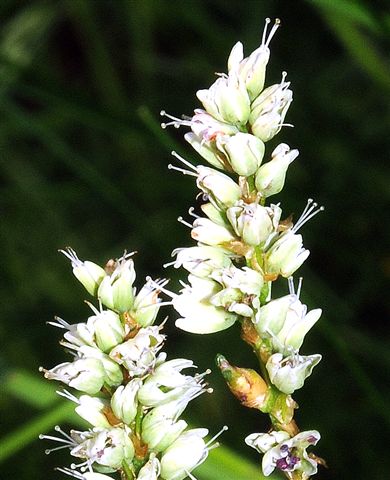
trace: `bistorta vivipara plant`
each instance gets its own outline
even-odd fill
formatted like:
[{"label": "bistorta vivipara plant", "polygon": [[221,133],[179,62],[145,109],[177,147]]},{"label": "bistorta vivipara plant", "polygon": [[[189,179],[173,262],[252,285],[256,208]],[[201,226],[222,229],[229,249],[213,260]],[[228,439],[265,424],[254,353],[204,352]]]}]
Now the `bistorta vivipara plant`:
[{"label": "bistorta vivipara plant", "polygon": [[[59,381],[77,391],[62,390],[59,394],[75,403],[75,410],[91,427],[85,431],[71,430],[69,434],[56,426],[58,436],[40,435],[44,439],[56,441],[59,445],[46,452],[66,448],[78,462],[57,470],[79,480],[108,480],[115,477],[124,480],[181,480],[187,477],[194,479],[192,470],[205,460],[217,436],[206,442],[207,428],[190,428],[181,416],[189,402],[209,390],[204,378],[208,371],[191,375],[182,372],[195,366],[190,359],[168,359],[162,349],[165,339],[162,329],[164,322],[155,324],[160,307],[171,303],[180,316],[175,325],[186,331],[198,334],[216,333],[240,323],[242,339],[251,346],[259,362],[260,371],[234,366],[221,354],[217,354],[217,364],[231,391],[244,406],[257,409],[269,415],[272,428],[266,433],[256,432],[248,435],[244,442],[262,454],[262,470],[266,477],[276,469],[292,480],[306,480],[317,472],[317,465],[324,461],[306,449],[319,442],[320,434],[317,430],[300,431],[293,417],[297,406],[292,396],[305,382],[321,359],[321,354],[304,355],[300,352],[305,336],[321,316],[321,309],[309,310],[300,300],[302,280],[294,281],[293,276],[310,254],[303,246],[301,227],[323,208],[310,199],[296,222],[291,216],[283,217],[280,203],[269,203],[268,199],[283,190],[288,167],[300,153],[282,142],[269,153],[264,145],[276,136],[285,124],[285,116],[293,98],[286,72],[282,73],[280,83],[265,87],[265,73],[270,54],[269,44],[280,24],[278,18],[269,30],[270,19],[266,19],[261,45],[246,58],[240,41],[233,48],[228,59],[228,74],[221,73],[211,87],[196,92],[204,109],[196,109],[193,116],[179,118],[160,112],[171,120],[161,126],[190,127],[184,139],[212,166],[194,165],[177,154],[173,154],[185,167],[170,164],[170,168],[194,177],[204,200],[199,213],[191,209],[192,223],[179,219],[190,228],[197,245],[173,250],[174,261],[168,264],[188,270],[188,282],[178,294],[166,289],[167,280],[148,280],[138,292],[134,286],[135,272],[132,253],[108,262],[104,268],[90,261],[81,261],[70,247],[61,252],[71,261],[74,275],[96,300],[95,304],[87,302],[92,313],[84,323],[70,324],[59,318],[49,323],[65,331],[61,343],[74,358],[51,369],[42,369],[46,378]],[[275,281],[286,282],[288,293],[280,298],[273,297],[272,286]],[[159,297],[161,291],[171,298],[169,302],[162,302]]]},{"label": "bistorta vivipara plant", "polygon": [[193,375],[182,373],[195,367],[192,361],[182,358],[167,360],[167,354],[161,351],[166,336],[162,332],[163,323],[154,325],[161,305],[159,294],[168,280],[152,281],[149,277],[138,293],[133,285],[136,275],[131,253],[115,261],[110,259],[104,269],[91,261],[81,261],[71,248],[62,251],[71,262],[74,274],[89,293],[98,299],[97,306],[87,302],[92,312],[85,323],[70,324],[58,317],[50,324],[65,331],[61,343],[73,356],[73,360],[48,369],[41,368],[46,378],[59,381],[77,391],[78,396],[65,389],[57,393],[75,403],[75,412],[92,427],[85,431],[71,430],[69,434],[56,426],[57,436],[41,434],[40,438],[55,441],[57,446],[45,451],[49,453],[62,448],[70,449],[70,453],[78,462],[57,470],[79,480],[113,480],[109,474],[119,473],[121,480],[181,480],[187,477],[194,479],[191,471],[205,460],[210,449],[216,446],[215,440],[218,434],[208,441],[204,440],[209,431],[204,428],[189,428],[187,422],[180,417],[190,401],[208,390],[204,378],[210,371]]},{"label": "bistorta vivipara plant", "polygon": [[[298,157],[299,151],[281,142],[271,153],[266,150],[266,143],[275,137],[285,125],[285,117],[293,98],[286,72],[282,73],[281,82],[264,88],[266,67],[270,56],[269,44],[280,24],[277,18],[269,31],[270,19],[267,18],[260,47],[244,58],[242,42],[238,42],[232,49],[228,59],[228,74],[220,73],[210,88],[199,90],[196,95],[204,107],[195,110],[192,117],[177,118],[162,112],[170,121],[161,126],[189,127],[191,131],[184,136],[187,142],[214,168],[192,164],[173,151],[173,156],[185,166],[170,165],[169,168],[194,177],[204,199],[199,216],[190,208],[193,222],[178,219],[190,228],[197,246],[174,249],[174,268],[184,267],[189,273],[188,282],[178,294],[166,291],[180,316],[175,325],[189,333],[207,334],[224,330],[240,322],[242,339],[252,347],[260,364],[260,372],[231,365],[222,354],[217,355],[217,364],[231,391],[246,407],[255,408],[269,415],[272,427],[268,433],[252,433],[246,437],[245,443],[262,454],[262,471],[267,477],[277,468],[291,480],[306,480],[317,472],[317,464],[324,462],[306,449],[318,443],[320,436],[317,430],[300,431],[294,419],[294,411],[297,405],[291,395],[303,385],[321,359],[321,354],[304,355],[300,352],[305,336],[321,316],[321,309],[308,310],[300,300],[302,277],[296,283],[292,277],[309,255],[309,250],[305,249],[300,231],[304,224],[323,209],[310,199],[297,221],[293,222],[292,216],[283,217],[281,204],[267,202],[283,189],[288,167]],[[287,283],[288,293],[280,298],[272,297],[272,284],[278,280]]]}]

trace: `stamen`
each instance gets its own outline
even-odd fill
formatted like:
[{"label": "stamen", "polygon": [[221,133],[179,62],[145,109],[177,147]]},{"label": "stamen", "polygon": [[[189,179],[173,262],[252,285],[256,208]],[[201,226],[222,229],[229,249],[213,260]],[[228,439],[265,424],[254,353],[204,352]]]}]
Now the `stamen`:
[{"label": "stamen", "polygon": [[268,26],[271,22],[270,18],[266,18],[265,22],[265,26],[263,32],[261,45],[264,46],[268,48],[271,40],[280,26],[281,22],[279,18],[276,18],[274,24],[269,33],[267,38],[267,34]]},{"label": "stamen", "polygon": [[71,261],[72,267],[74,267],[81,266],[83,263],[78,257],[76,253],[72,248],[68,246],[69,247],[65,247],[65,249],[60,249],[57,251],[61,253]]},{"label": "stamen", "polygon": [[63,391],[56,391],[57,394],[69,400],[74,402],[75,403],[79,404],[80,403],[78,398],[65,389],[61,390]]},{"label": "stamen", "polygon": [[64,320],[57,316],[54,317],[55,322],[49,321],[46,322],[46,324],[54,326],[62,329],[69,330],[70,324]]},{"label": "stamen", "polygon": [[296,293],[298,300],[300,297],[300,295],[303,281],[303,277],[299,277],[298,283],[297,294]]},{"label": "stamen", "polygon": [[179,172],[185,175],[188,175],[197,177],[198,175],[193,172],[176,166],[170,163],[167,167],[168,167],[169,170],[174,170]]},{"label": "stamen", "polygon": [[181,223],[186,226],[190,228],[191,230],[193,227],[193,225],[188,222],[187,222],[182,218],[184,217],[179,216],[177,219],[178,222]]},{"label": "stamen", "polygon": [[195,218],[201,218],[200,216],[194,213],[194,209],[195,211],[194,207],[190,207],[188,211],[189,215]]},{"label": "stamen", "polygon": [[172,266],[176,264],[176,260],[174,261],[163,264],[163,268],[168,268],[166,267]]},{"label": "stamen", "polygon": [[191,121],[183,119],[178,118],[166,113],[166,111],[161,109],[160,114],[161,116],[169,118],[169,119],[173,121],[169,122],[165,123],[165,122],[161,123],[161,127],[164,129],[169,126],[173,126],[174,128],[178,128],[181,126],[190,126],[190,128],[192,124]]},{"label": "stamen", "polygon": [[228,430],[228,426],[226,425],[224,426],[223,426],[221,430],[208,441],[205,446],[210,450],[211,447],[209,447],[222,433]]},{"label": "stamen", "polygon": [[177,295],[164,288],[164,285],[161,285],[156,282],[150,277],[146,277],[147,282],[148,282],[157,289],[169,296],[171,298],[175,298]]},{"label": "stamen", "polygon": [[320,212],[324,210],[323,206],[318,207],[318,205],[313,199],[309,198],[307,202],[307,204],[304,210],[294,226],[293,226],[291,230],[295,233],[308,221]]},{"label": "stamen", "polygon": [[186,160],[177,153],[178,152],[172,151],[171,154],[173,156],[180,161],[185,165],[195,172],[199,171],[198,170],[193,164]]}]

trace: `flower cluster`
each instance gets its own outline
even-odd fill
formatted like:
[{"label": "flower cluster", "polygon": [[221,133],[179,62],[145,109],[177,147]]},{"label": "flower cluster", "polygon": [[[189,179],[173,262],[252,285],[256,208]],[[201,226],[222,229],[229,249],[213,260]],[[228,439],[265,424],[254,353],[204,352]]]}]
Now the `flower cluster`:
[{"label": "flower cluster", "polygon": [[195,368],[192,360],[182,359],[167,360],[167,354],[161,351],[165,337],[161,332],[163,326],[154,324],[162,303],[158,294],[168,281],[162,280],[154,282],[149,278],[138,293],[134,286],[135,275],[134,264],[130,254],[116,261],[110,260],[104,269],[92,262],[79,260],[74,251],[68,248],[62,252],[71,260],[74,274],[90,294],[97,297],[99,301],[98,309],[89,303],[92,314],[84,323],[70,324],[59,318],[50,324],[65,330],[61,344],[74,355],[72,361],[63,363],[51,369],[42,369],[46,378],[57,380],[81,393],[77,396],[64,389],[59,394],[76,403],[76,413],[91,425],[88,431],[72,430],[69,435],[56,426],[61,437],[41,436],[59,442],[61,446],[46,451],[48,453],[59,448],[68,448],[72,456],[80,462],[59,470],[75,478],[85,480],[108,480],[113,478],[107,474],[119,472],[123,480],[181,480],[191,475],[191,471],[206,459],[211,444],[203,439],[209,432],[205,428],[189,429],[187,422],[180,417],[190,401],[209,390],[203,378],[210,372],[191,375],[182,372]]},{"label": "flower cluster", "polygon": [[[285,117],[292,100],[292,92],[284,71],[280,83],[264,87],[266,67],[270,56],[269,43],[281,23],[277,19],[269,32],[267,19],[260,47],[245,58],[242,45],[239,41],[233,48],[228,59],[228,72],[220,74],[210,88],[199,90],[197,96],[204,108],[195,110],[193,116],[180,119],[161,112],[172,121],[161,125],[187,126],[191,130],[184,138],[212,167],[195,166],[174,152],[174,157],[184,164],[184,168],[172,165],[168,167],[194,177],[204,200],[200,215],[190,212],[194,218],[191,223],[179,219],[191,229],[191,235],[198,245],[173,251],[175,268],[183,267],[189,272],[188,281],[178,295],[171,293],[172,303],[180,316],[175,325],[186,331],[201,334],[219,332],[240,321],[244,340],[252,346],[262,365],[262,374],[230,365],[224,357],[219,354],[217,362],[231,390],[244,405],[269,413],[273,426],[273,433],[248,435],[247,444],[264,453],[263,472],[268,476],[277,467],[290,478],[305,479],[315,473],[317,462],[307,455],[306,448],[319,440],[319,432],[313,431],[300,433],[293,419],[295,404],[291,396],[304,382],[321,359],[321,355],[301,355],[300,349],[306,335],[320,317],[321,309],[310,310],[300,301],[301,279],[296,292],[292,276],[310,255],[304,246],[300,228],[322,209],[311,198],[298,221],[293,222],[292,216],[284,217],[279,203],[267,203],[268,198],[281,192],[289,165],[297,158],[299,151],[282,142],[268,155],[265,144],[276,136],[285,124]],[[271,286],[279,278],[288,279],[289,294],[279,298],[272,298]]]}]

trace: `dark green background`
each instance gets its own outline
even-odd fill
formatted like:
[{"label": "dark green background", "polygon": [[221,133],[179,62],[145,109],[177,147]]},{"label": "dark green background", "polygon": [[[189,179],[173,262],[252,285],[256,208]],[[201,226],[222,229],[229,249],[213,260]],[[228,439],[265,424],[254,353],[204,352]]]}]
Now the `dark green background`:
[{"label": "dark green background", "polygon": [[[104,263],[109,258],[136,249],[139,286],[146,275],[171,277],[173,290],[185,273],[161,268],[175,247],[190,245],[189,231],[174,220],[191,206],[196,192],[192,179],[167,171],[171,149],[178,148],[194,163],[200,160],[181,138],[185,131],[160,131],[158,112],[163,108],[173,114],[190,113],[198,105],[194,92],[213,83],[214,73],[224,71],[228,54],[235,41],[242,40],[248,53],[259,45],[265,16],[280,17],[283,25],[273,40],[266,84],[277,83],[286,69],[296,97],[286,119],[296,127],[283,130],[272,143],[285,141],[302,153],[290,168],[284,192],[271,200],[281,201],[285,213],[299,213],[310,196],[326,206],[326,210],[302,229],[306,246],[312,253],[302,270],[304,276],[303,299],[311,308],[322,306],[324,315],[305,341],[304,353],[323,353],[323,361],[296,397],[301,407],[296,416],[302,428],[320,430],[323,437],[316,452],[327,459],[330,469],[319,472],[318,479],[387,479],[390,414],[389,395],[390,361],[385,282],[390,272],[390,258],[385,251],[389,179],[386,162],[388,156],[390,69],[388,61],[390,14],[385,2],[333,0],[241,1],[213,0],[97,0],[43,1],[1,0],[0,77],[1,257],[1,343],[0,368],[3,387],[15,371],[24,370],[38,376],[38,365],[50,367],[67,358],[58,345],[59,331],[44,324],[56,314],[71,322],[83,321],[90,314],[83,301],[87,295],[73,277],[68,263],[56,250],[70,244],[82,258]],[[267,418],[242,407],[231,397],[216,371],[209,377],[215,393],[195,401],[188,412],[193,422],[215,431],[226,423],[231,427],[222,441],[258,462],[256,453],[243,446],[243,438],[251,432],[268,430]],[[172,316],[167,328],[169,354],[193,357],[202,370],[212,365],[218,350],[239,366],[256,366],[249,348],[238,339],[238,328],[206,337],[193,336],[174,330],[174,313],[166,310]],[[67,455],[44,456],[44,443],[35,441],[9,458],[0,469],[0,480],[64,478],[51,467],[69,462]],[[10,433],[38,415],[37,411],[5,388],[0,399],[2,436]],[[286,285],[280,280],[280,294],[286,293]]]}]

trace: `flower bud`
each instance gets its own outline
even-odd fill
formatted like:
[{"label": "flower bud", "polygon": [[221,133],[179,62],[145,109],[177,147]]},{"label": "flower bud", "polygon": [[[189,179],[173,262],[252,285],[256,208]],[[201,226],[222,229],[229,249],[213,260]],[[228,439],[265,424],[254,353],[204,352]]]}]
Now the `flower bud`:
[{"label": "flower bud", "polygon": [[209,203],[202,204],[200,208],[207,217],[214,223],[221,226],[225,227],[229,227],[229,222],[227,221],[225,212],[209,202]]},{"label": "flower bud", "polygon": [[140,470],[137,476],[137,480],[158,480],[160,473],[161,468],[159,460],[154,456],[150,454],[150,457],[148,461]]},{"label": "flower bud", "polygon": [[292,91],[288,88],[290,83],[285,81],[286,74],[284,71],[281,84],[269,87],[262,92],[251,105],[251,113],[249,118],[249,122],[251,126],[251,132],[257,137],[266,142],[273,138],[281,129],[288,109],[292,101]]},{"label": "flower bud", "polygon": [[104,278],[99,287],[98,292],[98,296],[102,303],[110,309],[118,311],[122,313],[131,309],[134,299],[133,284],[135,277],[134,262],[130,259],[126,259],[126,256],[117,262],[116,267],[111,275]]},{"label": "flower bud", "polygon": [[161,418],[146,422],[146,426],[144,426],[144,421],[142,428],[142,440],[147,444],[149,449],[157,453],[165,450],[181,435],[188,425],[184,420],[179,420],[175,423],[170,419]]},{"label": "flower bud", "polygon": [[270,215],[270,207],[264,207],[256,203],[247,204],[241,201],[236,206],[230,207],[227,211],[227,216],[236,234],[241,237],[246,244],[254,246],[262,246],[274,231],[274,227],[272,219]]},{"label": "flower bud", "polygon": [[262,196],[267,197],[279,193],[282,189],[284,185],[287,170],[290,163],[299,155],[298,149],[290,150],[289,145],[281,143],[272,153],[272,157],[270,161],[260,167],[256,174],[255,181],[256,188]]},{"label": "flower bud", "polygon": [[288,278],[300,267],[310,254],[309,250],[303,248],[303,242],[301,234],[294,234],[292,230],[287,230],[266,250],[264,257],[264,268],[266,275],[276,278],[279,274],[286,278]]},{"label": "flower bud", "polygon": [[76,413],[82,418],[92,425],[93,427],[110,428],[111,426],[104,412],[108,408],[109,404],[105,399],[95,397],[91,397],[87,395],[81,395],[78,401],[79,405],[75,409]]},{"label": "flower bud", "polygon": [[218,150],[225,154],[229,163],[234,171],[238,174],[244,176],[249,176],[254,174],[260,166],[264,155],[264,143],[257,137],[248,133],[241,133],[241,132],[231,136],[226,135],[218,137],[216,143]]},{"label": "flower bud", "polygon": [[110,386],[117,386],[121,384],[123,380],[123,376],[122,371],[118,364],[112,360],[109,356],[100,350],[99,349],[87,346],[83,346],[78,349],[80,354],[87,358],[96,359],[100,361],[103,368],[105,374],[104,381],[106,383]]},{"label": "flower bud", "polygon": [[255,370],[236,367],[231,365],[224,356],[219,354],[216,359],[217,364],[230,390],[243,405],[247,407],[261,409],[265,405],[268,391],[268,387],[266,383],[260,375]]},{"label": "flower bud", "polygon": [[210,298],[217,293],[221,289],[217,282],[203,278],[199,278],[193,275],[188,276],[191,286],[187,286],[181,290],[180,294],[173,298],[172,303],[175,309],[183,317],[176,320],[175,325],[182,330],[194,333],[212,333],[229,328],[237,319],[236,315],[228,312],[224,309],[210,304]]},{"label": "flower bud", "polygon": [[110,351],[115,346],[122,342],[125,336],[124,328],[118,315],[111,310],[97,312],[94,316],[89,317],[88,324],[94,331],[96,344],[99,349],[106,353]]},{"label": "flower bud", "polygon": [[195,247],[175,249],[172,254],[177,256],[173,267],[178,268],[182,266],[191,273],[199,277],[207,278],[215,270],[231,266],[232,263],[229,257],[229,253],[220,248],[208,246],[199,246]]},{"label": "flower bud", "polygon": [[213,166],[217,168],[225,170],[225,165],[222,156],[218,151],[215,146],[208,142],[204,142],[203,139],[192,132],[189,132],[184,135],[185,140],[193,147],[196,152],[200,154],[203,158]]},{"label": "flower bud", "polygon": [[239,124],[245,124],[249,118],[250,110],[250,100],[244,84],[234,72],[228,76],[220,76],[209,89],[201,90],[197,91],[196,95],[203,105],[207,112],[217,119],[234,125]]},{"label": "flower bud", "polygon": [[212,246],[216,246],[231,242],[235,240],[234,235],[230,231],[230,230],[220,225],[215,224],[214,222],[208,219],[204,218],[197,218],[193,224],[193,228],[191,232],[191,235],[193,239],[201,243]]},{"label": "flower bud", "polygon": [[138,378],[134,378],[125,386],[122,385],[118,387],[114,393],[111,398],[111,408],[113,412],[116,417],[124,422],[124,423],[129,424],[135,419],[137,412],[138,401],[137,400],[137,394],[139,390],[142,385],[142,380]]},{"label": "flower bud", "polygon": [[189,472],[205,460],[207,456],[208,452],[206,445],[203,439],[208,433],[207,429],[200,428],[198,429],[193,429],[183,433],[172,443],[164,453],[161,459],[161,478],[164,480],[182,480],[187,477]]},{"label": "flower bud", "polygon": [[241,196],[241,189],[231,178],[224,174],[208,167],[200,166],[197,169],[198,173],[197,184],[199,188],[209,196],[211,202],[216,204],[217,208],[225,209],[233,205]]},{"label": "flower bud", "polygon": [[135,298],[133,308],[131,312],[131,316],[137,323],[143,327],[147,327],[153,324],[157,316],[160,306],[160,300],[158,296],[160,291],[154,287],[148,280],[146,283],[138,293]]},{"label": "flower bud", "polygon": [[282,353],[274,353],[269,359],[266,366],[271,382],[281,391],[287,394],[291,394],[296,390],[302,387],[306,378],[311,375],[313,368],[318,364],[322,357],[318,354],[309,356],[301,356],[297,354],[290,355],[289,357],[283,358]]},{"label": "flower bud", "polygon": [[65,362],[49,370],[41,368],[44,373],[45,378],[52,380],[57,380],[62,382],[71,387],[89,394],[95,394],[101,390],[105,380],[105,372],[102,364],[98,359],[90,358],[83,358],[73,361],[75,362]]},{"label": "flower bud", "polygon": [[81,261],[77,256],[76,252],[68,246],[65,250],[59,250],[70,260],[73,269],[73,273],[80,282],[91,295],[95,295],[100,284],[103,279],[105,278],[106,274],[105,270],[96,264],[92,262],[88,261]]},{"label": "flower bud", "polygon": [[248,92],[251,101],[257,97],[262,90],[264,86],[265,75],[266,67],[268,63],[270,54],[269,44],[280,24],[280,20],[276,18],[274,25],[267,36],[267,29],[271,19],[267,19],[263,33],[261,45],[255,50],[248,57],[244,59],[243,46],[240,41],[233,47],[228,60],[228,65],[229,73],[232,71],[236,71],[244,83]]},{"label": "flower bud", "polygon": [[268,335],[273,336],[278,334],[284,325],[289,307],[294,302],[295,298],[293,295],[287,295],[269,302],[260,308],[255,316],[254,325],[258,333],[263,337]]},{"label": "flower bud", "polygon": [[87,473],[83,473],[83,479],[88,480],[112,480],[112,477],[110,477],[106,475],[94,472],[85,472]]}]

